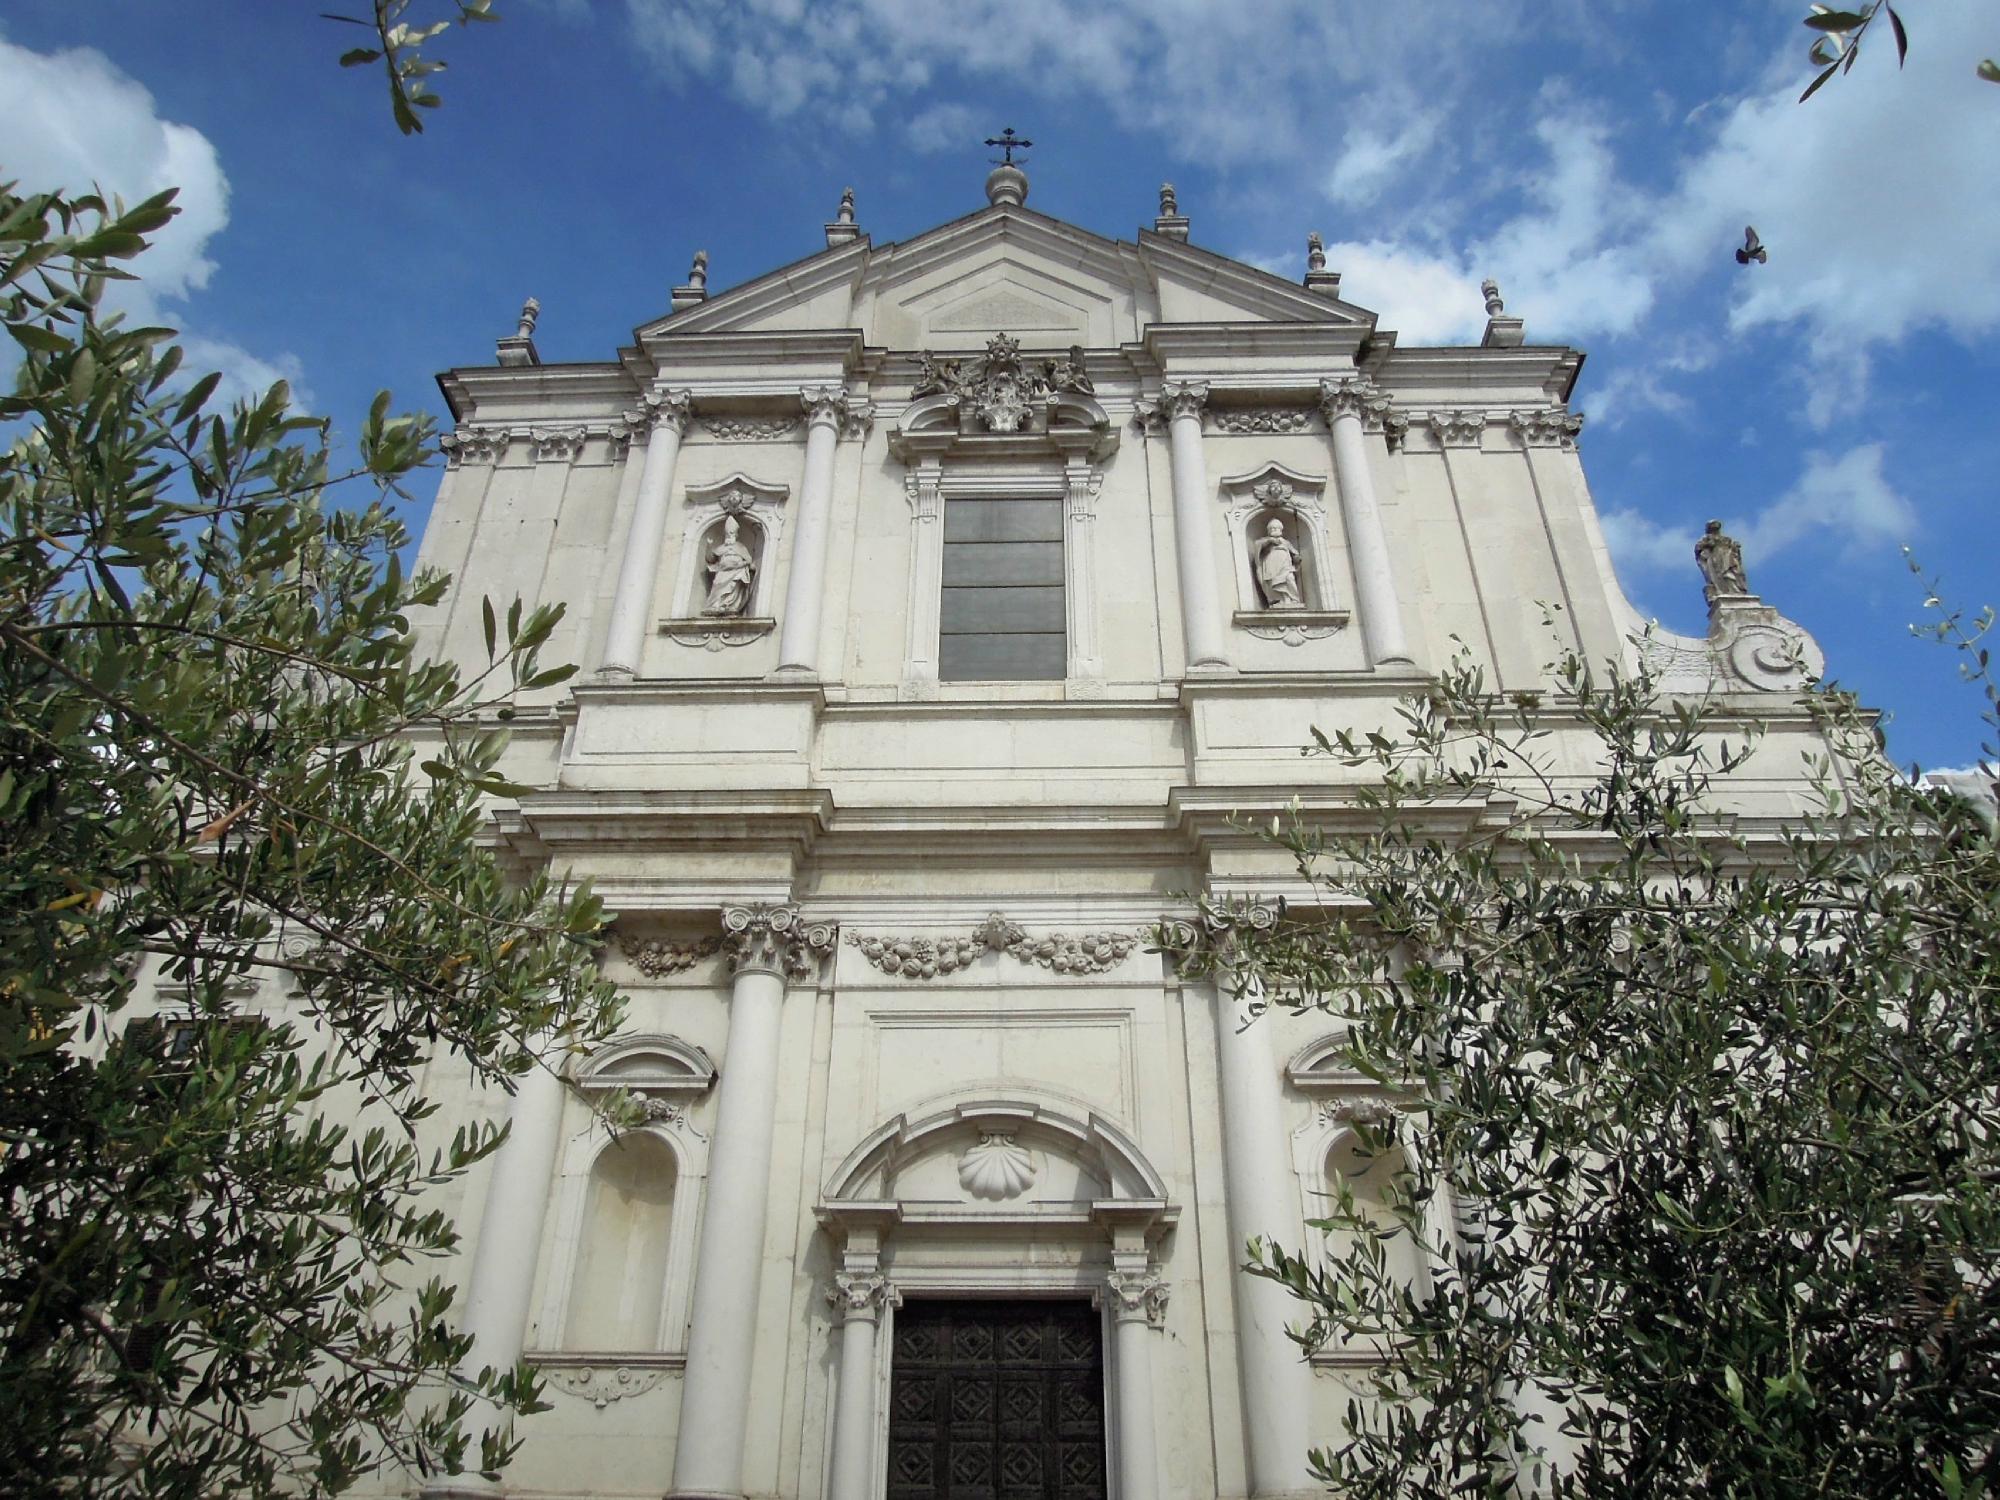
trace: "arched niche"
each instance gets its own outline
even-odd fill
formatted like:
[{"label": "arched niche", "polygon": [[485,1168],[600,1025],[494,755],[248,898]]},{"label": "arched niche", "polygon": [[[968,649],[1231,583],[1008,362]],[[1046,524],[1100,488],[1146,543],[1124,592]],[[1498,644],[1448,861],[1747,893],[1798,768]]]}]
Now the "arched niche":
[{"label": "arched niche", "polygon": [[[1238,616],[1268,614],[1281,618],[1289,612],[1319,616],[1344,613],[1344,589],[1337,583],[1327,514],[1324,504],[1325,477],[1305,474],[1273,461],[1254,471],[1224,478],[1221,483],[1237,586]],[[1302,608],[1296,611],[1274,610],[1267,605],[1257,579],[1258,546],[1269,522],[1276,520],[1297,552]]]},{"label": "arched niche", "polygon": [[[788,486],[764,483],[739,472],[712,484],[688,487],[683,515],[683,531],[672,601],[672,616],[662,627],[677,639],[694,634],[694,643],[706,643],[709,637],[694,631],[693,626],[724,632],[720,644],[740,644],[770,630],[776,598],[776,576]],[[737,541],[750,555],[753,572],[744,609],[736,615],[705,615],[710,594],[710,560],[731,522],[737,527]]]},{"label": "arched niche", "polygon": [[695,1123],[696,1108],[718,1077],[714,1063],[701,1048],[666,1034],[622,1037],[582,1059],[571,1071],[571,1082],[585,1101],[623,1092],[639,1106],[645,1122],[609,1139],[595,1115],[582,1105],[573,1106],[555,1188],[546,1275],[534,1334],[536,1363],[553,1367],[602,1363],[673,1363],[685,1346],[697,1223],[707,1172],[709,1138]]}]

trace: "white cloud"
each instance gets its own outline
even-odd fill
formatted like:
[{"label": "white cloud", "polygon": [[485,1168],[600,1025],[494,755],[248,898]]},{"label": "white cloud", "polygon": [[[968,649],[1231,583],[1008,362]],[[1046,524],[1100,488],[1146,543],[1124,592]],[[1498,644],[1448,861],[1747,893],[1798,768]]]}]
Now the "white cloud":
[{"label": "white cloud", "polygon": [[1378,114],[1401,118],[1387,129],[1360,128],[1346,136],[1326,183],[1327,195],[1337,203],[1357,208],[1373,202],[1400,172],[1405,171],[1435,143],[1444,120],[1442,112],[1410,104],[1394,95],[1368,102],[1356,112],[1363,118]]},{"label": "white cloud", "polygon": [[1747,521],[1734,523],[1731,528],[1752,558],[1774,555],[1806,539],[1833,541],[1846,553],[1908,542],[1918,525],[1915,509],[1889,482],[1884,472],[1884,445],[1872,443],[1857,446],[1837,457],[1820,451],[1807,454],[1804,472],[1788,491]]},{"label": "white cloud", "polygon": [[[169,187],[178,188],[178,215],[155,234],[152,247],[135,265],[143,280],[112,283],[106,301],[139,322],[174,326],[186,321],[172,306],[206,287],[215,269],[209,244],[228,224],[230,187],[212,143],[198,130],[161,118],[151,93],[96,50],[80,48],[43,55],[0,38],[0,95],[9,101],[0,132],[0,160],[22,191],[100,191],[134,203]],[[192,331],[183,339],[191,372],[196,366],[223,371],[223,391],[258,395],[280,376],[292,380],[295,400],[310,400],[300,383],[300,361],[287,353],[269,361],[229,341]]]},{"label": "white cloud", "polygon": [[1692,562],[1695,535],[1691,530],[1661,525],[1639,511],[1628,507],[1602,513],[1601,522],[1606,541],[1621,574],[1663,571]]},{"label": "white cloud", "polygon": [[924,108],[909,118],[904,127],[905,138],[912,149],[925,153],[936,153],[960,148],[977,134],[977,120],[970,105],[953,102],[942,102]]}]

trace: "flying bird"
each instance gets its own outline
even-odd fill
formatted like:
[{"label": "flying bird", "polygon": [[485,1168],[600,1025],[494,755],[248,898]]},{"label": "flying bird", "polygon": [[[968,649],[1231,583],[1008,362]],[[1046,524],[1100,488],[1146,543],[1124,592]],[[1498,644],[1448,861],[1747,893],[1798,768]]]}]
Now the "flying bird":
[{"label": "flying bird", "polygon": [[1761,264],[1768,261],[1767,251],[1753,226],[1746,226],[1744,244],[1735,251],[1736,262],[1745,265],[1755,261]]}]

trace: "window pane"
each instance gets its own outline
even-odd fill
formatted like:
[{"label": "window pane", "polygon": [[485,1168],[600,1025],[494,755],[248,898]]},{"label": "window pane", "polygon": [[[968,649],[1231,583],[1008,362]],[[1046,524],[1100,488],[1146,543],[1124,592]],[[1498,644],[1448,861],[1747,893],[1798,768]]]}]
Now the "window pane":
[{"label": "window pane", "polygon": [[1063,548],[1061,542],[1049,543],[947,543],[943,550],[943,580],[946,585],[1002,585],[1035,584],[1060,586],[1064,580]]},{"label": "window pane", "polygon": [[947,544],[963,542],[1060,542],[1062,538],[1062,502],[1058,500],[948,500],[945,505],[945,540]]},{"label": "window pane", "polygon": [[942,635],[985,633],[1063,633],[1065,619],[1062,588],[1010,587],[1006,588],[944,588],[941,595],[940,628]]},{"label": "window pane", "polygon": [[1066,676],[1067,662],[1065,639],[1062,634],[1009,634],[1005,635],[947,635],[940,639],[939,666],[941,680],[954,681],[1061,680]]}]

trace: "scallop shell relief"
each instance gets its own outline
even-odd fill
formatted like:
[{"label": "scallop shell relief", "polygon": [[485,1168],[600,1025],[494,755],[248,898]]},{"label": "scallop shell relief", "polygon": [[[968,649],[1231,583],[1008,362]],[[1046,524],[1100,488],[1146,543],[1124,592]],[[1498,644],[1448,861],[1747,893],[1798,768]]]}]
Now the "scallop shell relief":
[{"label": "scallop shell relief", "polygon": [[973,1197],[988,1201],[1000,1201],[1015,1198],[1026,1192],[1035,1179],[1036,1170],[1031,1153],[1016,1143],[1010,1132],[982,1131],[979,1142],[967,1150],[959,1160],[958,1173],[960,1184]]}]

